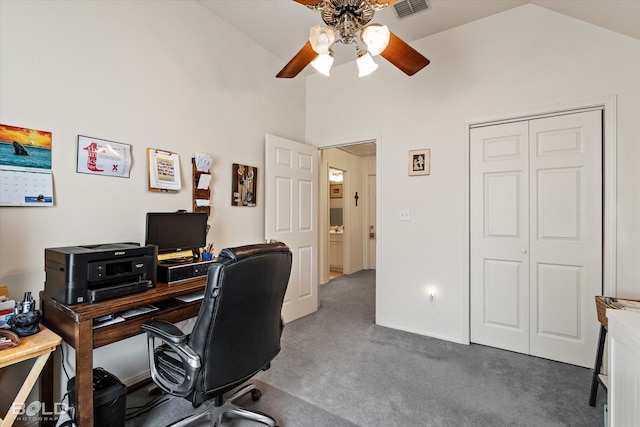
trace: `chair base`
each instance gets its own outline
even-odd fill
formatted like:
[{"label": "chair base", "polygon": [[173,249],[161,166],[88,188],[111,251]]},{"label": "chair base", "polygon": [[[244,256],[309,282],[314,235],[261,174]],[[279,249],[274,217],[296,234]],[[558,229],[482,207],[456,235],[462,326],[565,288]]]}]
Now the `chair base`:
[{"label": "chair base", "polygon": [[202,426],[206,421],[212,427],[221,427],[224,418],[240,418],[255,421],[271,427],[277,427],[276,421],[268,415],[263,413],[242,408],[234,404],[233,402],[251,392],[257,392],[259,397],[259,391],[254,384],[247,384],[236,392],[220,406],[217,406],[212,402],[203,405],[203,408],[197,413],[191,416],[171,425],[171,427],[189,427]]}]

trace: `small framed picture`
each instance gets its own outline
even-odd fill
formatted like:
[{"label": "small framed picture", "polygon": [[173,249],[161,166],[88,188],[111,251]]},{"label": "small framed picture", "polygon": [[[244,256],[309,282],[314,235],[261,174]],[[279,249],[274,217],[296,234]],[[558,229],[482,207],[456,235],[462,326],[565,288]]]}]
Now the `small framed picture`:
[{"label": "small framed picture", "polygon": [[255,207],[257,196],[256,192],[257,186],[257,167],[250,166],[234,163],[232,166],[232,195],[231,202],[232,206],[246,206]]},{"label": "small framed picture", "polygon": [[424,175],[430,175],[430,149],[422,149],[420,150],[409,150],[408,166],[409,176]]},{"label": "small framed picture", "polygon": [[341,184],[330,184],[330,198],[342,198],[343,196],[343,185]]}]

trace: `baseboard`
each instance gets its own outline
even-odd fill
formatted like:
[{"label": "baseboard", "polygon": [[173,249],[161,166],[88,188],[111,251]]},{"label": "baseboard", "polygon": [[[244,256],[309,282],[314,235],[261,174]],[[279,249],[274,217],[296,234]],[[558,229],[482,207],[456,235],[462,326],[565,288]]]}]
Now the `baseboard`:
[{"label": "baseboard", "polygon": [[431,330],[427,330],[393,322],[380,321],[375,324],[386,327],[390,328],[403,331],[413,333],[420,335],[438,339],[460,344],[467,345],[469,344],[460,337],[456,336],[452,336],[448,334],[435,331]]},{"label": "baseboard", "polygon": [[150,379],[150,370],[146,370],[135,376],[125,379],[120,381],[126,386],[128,390],[134,390],[149,383]]}]

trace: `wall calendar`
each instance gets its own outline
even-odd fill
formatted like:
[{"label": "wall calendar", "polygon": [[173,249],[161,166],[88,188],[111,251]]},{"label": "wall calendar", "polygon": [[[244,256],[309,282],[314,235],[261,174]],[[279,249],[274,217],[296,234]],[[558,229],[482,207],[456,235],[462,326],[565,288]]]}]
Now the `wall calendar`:
[{"label": "wall calendar", "polygon": [[51,167],[51,156],[52,136],[51,132],[30,129],[0,124],[0,206],[48,206],[53,205],[53,191]]}]

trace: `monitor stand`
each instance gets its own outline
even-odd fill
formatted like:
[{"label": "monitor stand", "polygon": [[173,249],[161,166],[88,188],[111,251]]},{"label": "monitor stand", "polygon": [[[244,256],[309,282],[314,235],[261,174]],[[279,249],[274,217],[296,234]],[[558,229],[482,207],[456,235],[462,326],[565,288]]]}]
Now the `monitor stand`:
[{"label": "monitor stand", "polygon": [[194,260],[193,256],[188,256],[190,257],[173,258],[167,259],[158,262],[161,264],[167,264],[171,265],[176,264],[181,264],[190,263]]},{"label": "monitor stand", "polygon": [[170,284],[202,276],[206,276],[209,268],[215,261],[213,260],[197,260],[192,258],[186,262],[177,262],[163,261],[158,263],[157,270],[157,281]]}]

